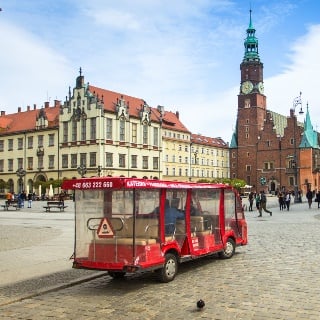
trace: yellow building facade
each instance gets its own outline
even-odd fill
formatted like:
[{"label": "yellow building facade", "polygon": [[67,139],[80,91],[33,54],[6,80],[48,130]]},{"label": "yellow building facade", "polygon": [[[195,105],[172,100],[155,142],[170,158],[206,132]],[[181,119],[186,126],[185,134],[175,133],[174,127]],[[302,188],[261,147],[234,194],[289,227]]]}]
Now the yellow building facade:
[{"label": "yellow building facade", "polygon": [[56,100],[51,108],[47,102],[39,110],[35,105],[24,112],[19,108],[17,113],[7,115],[1,111],[0,120],[0,194],[9,190],[17,193],[23,190],[37,193],[48,192],[34,187],[41,182],[66,179],[82,176],[119,176],[184,181],[196,180],[206,177],[228,177],[228,147],[222,140],[217,144],[209,144],[194,139],[192,134],[179,119],[179,113],[168,112],[163,106],[150,107],[144,100],[86,84],[80,68],[80,74],[77,78],[75,88],[69,90],[68,95],[63,103]]}]

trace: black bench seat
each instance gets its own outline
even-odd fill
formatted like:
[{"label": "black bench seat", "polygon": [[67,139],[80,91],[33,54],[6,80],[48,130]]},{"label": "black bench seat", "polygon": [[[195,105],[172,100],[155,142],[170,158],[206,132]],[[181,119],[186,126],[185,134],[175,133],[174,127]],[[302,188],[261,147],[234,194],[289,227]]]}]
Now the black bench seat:
[{"label": "black bench seat", "polygon": [[46,206],[44,206],[42,207],[46,209],[46,212],[50,212],[51,209],[60,209],[60,211],[64,211],[64,209],[68,206],[65,206],[63,202],[59,201],[48,201]]}]

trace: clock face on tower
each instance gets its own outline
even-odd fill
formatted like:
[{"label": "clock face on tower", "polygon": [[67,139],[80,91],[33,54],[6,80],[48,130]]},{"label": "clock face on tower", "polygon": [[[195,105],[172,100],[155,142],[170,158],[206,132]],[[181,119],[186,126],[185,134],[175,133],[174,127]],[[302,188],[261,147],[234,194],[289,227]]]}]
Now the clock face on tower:
[{"label": "clock face on tower", "polygon": [[262,82],[259,82],[258,85],[258,89],[261,94],[265,93],[264,92],[264,86]]},{"label": "clock face on tower", "polygon": [[253,88],[253,85],[251,81],[246,81],[242,83],[241,88],[242,93],[247,94],[251,92]]}]

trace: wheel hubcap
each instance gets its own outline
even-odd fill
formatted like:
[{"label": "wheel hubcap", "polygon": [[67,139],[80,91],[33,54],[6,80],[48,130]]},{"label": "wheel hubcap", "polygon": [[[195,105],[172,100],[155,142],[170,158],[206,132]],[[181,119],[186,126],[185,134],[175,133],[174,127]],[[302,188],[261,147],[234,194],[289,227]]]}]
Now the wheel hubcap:
[{"label": "wheel hubcap", "polygon": [[166,269],[166,273],[168,277],[171,277],[175,275],[175,271],[176,267],[175,262],[172,260],[168,260],[167,262]]}]

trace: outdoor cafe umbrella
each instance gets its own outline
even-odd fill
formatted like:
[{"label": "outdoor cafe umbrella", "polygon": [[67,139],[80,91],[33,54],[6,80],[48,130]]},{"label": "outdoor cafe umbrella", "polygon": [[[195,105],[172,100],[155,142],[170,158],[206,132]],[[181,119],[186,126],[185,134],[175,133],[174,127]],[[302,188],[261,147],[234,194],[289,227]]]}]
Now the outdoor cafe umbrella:
[{"label": "outdoor cafe umbrella", "polygon": [[52,184],[50,184],[49,189],[49,194],[48,192],[49,198],[51,198],[52,199],[54,194]]}]

